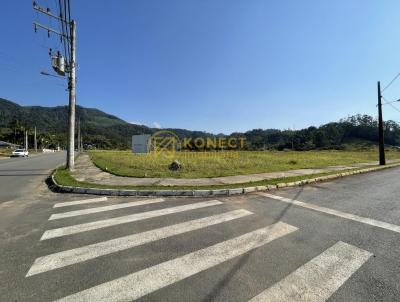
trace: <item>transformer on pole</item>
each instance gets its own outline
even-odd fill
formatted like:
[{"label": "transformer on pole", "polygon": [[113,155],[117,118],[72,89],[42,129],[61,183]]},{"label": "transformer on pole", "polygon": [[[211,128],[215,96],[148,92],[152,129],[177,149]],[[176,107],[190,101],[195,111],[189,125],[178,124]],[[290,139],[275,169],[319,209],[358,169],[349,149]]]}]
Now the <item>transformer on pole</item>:
[{"label": "transformer on pole", "polygon": [[[63,76],[68,75],[69,107],[68,128],[67,155],[67,167],[70,171],[74,169],[75,145],[75,115],[76,93],[76,22],[70,18],[70,0],[59,0],[59,15],[54,15],[49,8],[45,9],[41,7],[35,2],[33,2],[33,8],[37,11],[55,19],[59,21],[61,32],[37,22],[32,23],[34,24],[35,33],[39,27],[40,28],[46,31],[50,38],[50,34],[58,35],[64,47],[64,55],[59,51],[54,55],[51,48],[49,54],[51,58],[51,64],[54,70],[58,75]],[[42,74],[47,75],[47,74],[42,72]]]}]

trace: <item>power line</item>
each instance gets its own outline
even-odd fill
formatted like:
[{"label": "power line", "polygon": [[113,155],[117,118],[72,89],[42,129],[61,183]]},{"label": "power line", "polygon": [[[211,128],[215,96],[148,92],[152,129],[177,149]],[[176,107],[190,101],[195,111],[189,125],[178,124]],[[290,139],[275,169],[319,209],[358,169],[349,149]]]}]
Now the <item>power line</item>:
[{"label": "power line", "polygon": [[391,102],[387,101],[385,97],[382,96],[382,97],[385,102],[385,104],[388,104],[389,105],[394,109],[400,113],[400,109],[398,109],[395,105],[394,107],[393,102]]},{"label": "power line", "polygon": [[68,65],[70,58],[69,48],[70,48],[69,42],[70,40],[68,29],[69,21],[67,24],[65,8],[65,4],[62,0],[58,0],[58,5],[60,22],[59,25],[62,34],[60,37],[61,42],[63,45],[64,52],[63,54]]},{"label": "power line", "polygon": [[71,22],[70,7],[70,2],[71,1],[67,0],[68,14],[68,22],[70,23]]},{"label": "power line", "polygon": [[392,85],[394,81],[396,81],[399,76],[400,78],[400,72],[388,83],[390,84],[388,84],[383,88],[381,92],[383,92],[387,89]]},{"label": "power line", "polygon": [[76,33],[76,24],[75,20],[71,20],[70,9],[70,2],[66,0],[58,0],[59,16],[57,16],[51,13],[49,8],[46,9],[41,7],[34,1],[33,4],[33,8],[37,11],[53,18],[59,21],[61,26],[61,30],[60,32],[52,28],[34,21],[35,31],[39,28],[46,30],[50,37],[50,33],[60,36],[64,46],[64,53],[66,64],[61,60],[63,59],[58,52],[57,57],[53,57],[50,50],[53,68],[55,69],[57,73],[63,76],[67,73],[68,77],[69,104],[68,125],[68,131],[67,166],[69,170],[74,170],[74,155],[75,119],[76,89],[76,40],[75,41]]}]

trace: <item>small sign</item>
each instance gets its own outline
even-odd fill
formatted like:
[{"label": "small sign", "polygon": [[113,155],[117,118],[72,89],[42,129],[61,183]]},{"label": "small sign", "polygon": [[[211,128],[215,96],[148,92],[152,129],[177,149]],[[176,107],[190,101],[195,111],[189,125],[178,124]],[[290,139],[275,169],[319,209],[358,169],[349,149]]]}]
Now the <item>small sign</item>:
[{"label": "small sign", "polygon": [[144,135],[133,135],[132,138],[132,152],[135,153],[148,153],[150,150],[150,139],[151,135],[147,134],[142,134]]}]

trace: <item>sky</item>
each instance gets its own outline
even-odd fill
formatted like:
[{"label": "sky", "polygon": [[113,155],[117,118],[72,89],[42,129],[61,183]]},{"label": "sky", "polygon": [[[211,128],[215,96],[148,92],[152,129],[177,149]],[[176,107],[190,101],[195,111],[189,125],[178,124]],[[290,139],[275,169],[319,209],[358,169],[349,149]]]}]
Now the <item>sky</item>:
[{"label": "sky", "polygon": [[[333,1],[305,0],[149,0],[82,1],[71,0],[72,17],[77,21],[77,104],[98,109],[117,116],[129,122],[164,128],[181,128],[219,133],[241,132],[256,128],[300,129],[312,125],[316,126],[358,113],[376,116],[377,80],[381,81],[383,88],[400,72],[400,0],[337,0]],[[66,80],[39,75],[42,70],[51,71],[48,48],[57,49],[60,45],[58,38],[40,30],[34,34],[32,22],[36,20],[57,28],[57,22],[41,16],[32,9],[32,0],[3,1],[0,13],[0,97],[25,105],[57,106],[67,104]],[[392,101],[400,98],[400,78],[384,92],[385,100]],[[400,120],[400,112],[387,104],[384,108],[384,119]],[[39,5],[55,10],[55,0],[38,0]],[[400,111],[400,102],[394,104]]]}]

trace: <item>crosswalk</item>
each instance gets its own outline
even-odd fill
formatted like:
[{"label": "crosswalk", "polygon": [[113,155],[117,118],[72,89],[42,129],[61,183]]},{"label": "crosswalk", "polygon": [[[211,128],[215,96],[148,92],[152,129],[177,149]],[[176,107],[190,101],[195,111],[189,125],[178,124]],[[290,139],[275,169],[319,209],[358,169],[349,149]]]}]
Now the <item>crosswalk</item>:
[{"label": "crosswalk", "polygon": [[[65,211],[52,214],[49,219],[52,223],[63,222],[73,218],[87,219],[88,222],[75,224],[52,229],[45,231],[40,240],[46,243],[55,238],[66,239],[73,235],[96,230],[100,231],[110,227],[146,220],[151,218],[162,219],[174,214],[182,215],[190,212],[192,216],[196,214],[196,210],[210,210],[211,215],[127,235],[56,252],[41,256],[35,260],[27,273],[25,278],[34,278],[53,271],[62,275],[64,268],[75,266],[105,256],[111,257],[119,252],[152,243],[158,240],[175,240],[175,236],[201,230],[212,233],[212,227],[232,222],[240,224],[245,217],[252,217],[256,214],[246,209],[226,209],[223,202],[218,200],[196,201],[181,205],[171,205],[169,200],[158,198],[145,199],[119,203],[115,203],[104,197],[58,203],[52,208]],[[277,240],[285,240],[286,236],[301,231],[298,227],[282,222],[276,222],[201,248],[183,255],[107,281],[60,298],[56,301],[132,301],[138,299],[203,272],[264,246],[268,248],[269,244]],[[339,241],[279,281],[263,291],[255,293],[247,300],[252,302],[269,301],[325,301],[343,285],[362,265],[368,261],[372,254],[355,246]],[[140,212],[106,219],[93,220],[92,214],[116,213],[122,209],[136,209],[137,206]],[[158,204],[160,208],[140,211],[140,206],[152,207]],[[85,205],[85,209],[74,209],[74,207]],[[108,205],[98,205],[105,202]]]}]

